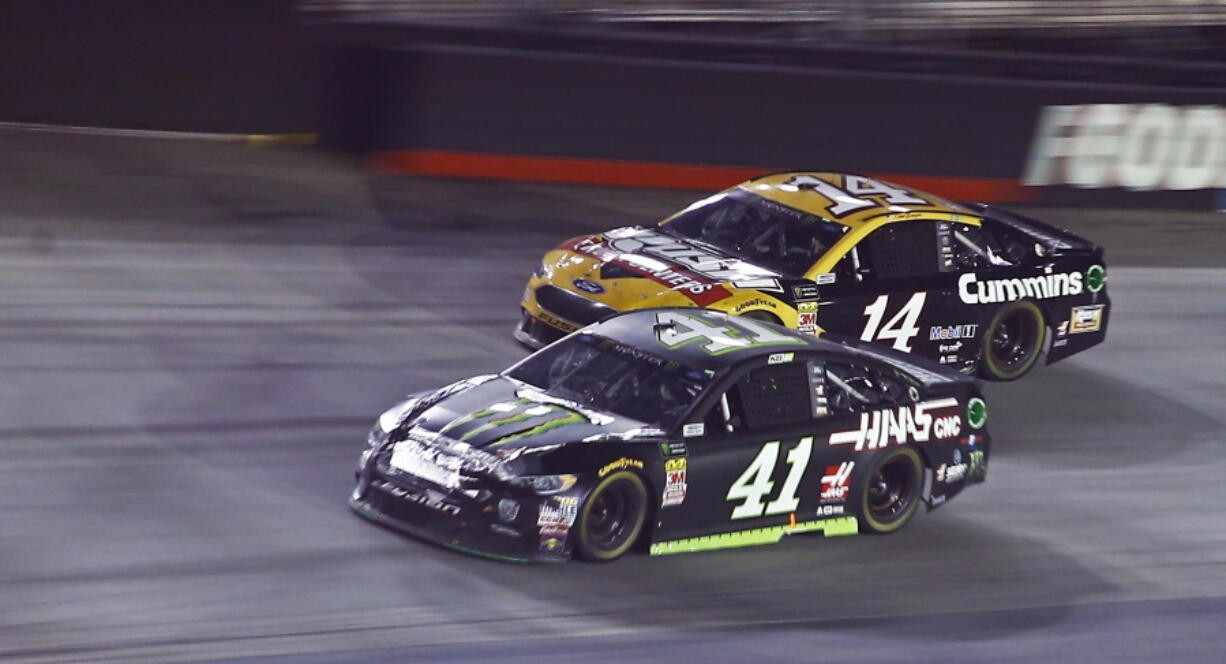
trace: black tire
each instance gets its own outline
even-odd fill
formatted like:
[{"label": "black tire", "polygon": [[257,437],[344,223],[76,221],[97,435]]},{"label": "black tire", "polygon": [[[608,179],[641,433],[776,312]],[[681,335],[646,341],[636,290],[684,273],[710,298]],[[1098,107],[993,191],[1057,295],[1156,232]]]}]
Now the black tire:
[{"label": "black tire", "polygon": [[908,445],[889,449],[861,480],[857,496],[860,508],[860,530],[865,533],[882,534],[897,531],[907,524],[914,515],[920,503],[923,484],[923,463],[917,451]]},{"label": "black tire", "polygon": [[1015,380],[1026,374],[1035,364],[1042,350],[1046,326],[1043,313],[1034,302],[1022,300],[1010,303],[1001,307],[994,316],[983,337],[979,369],[981,376],[990,380],[1005,381]]},{"label": "black tire", "polygon": [[755,320],[781,325],[783,324],[780,318],[771,312],[764,310],[753,310],[739,315]]},{"label": "black tire", "polygon": [[575,555],[581,559],[594,562],[610,562],[622,556],[635,544],[645,527],[648,510],[648,489],[641,477],[631,471],[621,471],[605,477],[589,494],[581,508],[575,526]]}]

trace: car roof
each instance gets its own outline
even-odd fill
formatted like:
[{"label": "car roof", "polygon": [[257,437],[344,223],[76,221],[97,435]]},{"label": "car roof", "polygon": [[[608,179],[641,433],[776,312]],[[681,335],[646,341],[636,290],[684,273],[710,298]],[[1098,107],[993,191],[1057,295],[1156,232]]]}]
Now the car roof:
[{"label": "car roof", "polygon": [[752,344],[712,353],[701,336],[696,336],[690,341],[669,346],[658,337],[657,322],[661,313],[666,319],[684,322],[688,316],[699,318],[695,325],[700,327],[703,321],[751,333],[744,324],[745,318],[714,310],[694,308],[654,308],[624,312],[587,327],[584,331],[599,335],[691,368],[716,372],[758,358],[767,358],[772,355],[802,351],[824,351],[851,359],[872,360],[892,365],[914,376],[922,382],[931,383],[960,380],[961,376],[947,369],[928,366],[912,357],[888,349],[873,347],[860,348],[861,344],[848,341],[853,347],[835,341],[801,334],[782,326],[754,320],[750,324],[768,327],[772,338],[756,338]]},{"label": "car roof", "polygon": [[[859,227],[874,221],[893,222],[926,219],[935,219],[978,224],[981,216],[968,208],[938,196],[906,186],[852,173],[793,171],[764,175],[740,184],[736,187],[762,197],[852,228]],[[873,183],[879,183],[901,190],[927,203],[890,203],[881,194],[868,194],[855,197],[870,204],[838,217],[831,212],[838,202],[820,193],[819,189],[812,186],[796,186],[795,179],[806,176],[823,181],[844,191],[848,189],[848,179],[864,178]]]}]

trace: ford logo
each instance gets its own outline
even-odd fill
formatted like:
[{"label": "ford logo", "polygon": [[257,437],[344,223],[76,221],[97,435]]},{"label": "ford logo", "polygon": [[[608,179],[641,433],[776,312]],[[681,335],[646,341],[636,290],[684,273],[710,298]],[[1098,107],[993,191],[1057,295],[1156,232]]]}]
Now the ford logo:
[{"label": "ford logo", "polygon": [[605,288],[596,282],[584,279],[575,279],[572,283],[577,290],[593,294],[599,294],[605,292]]}]

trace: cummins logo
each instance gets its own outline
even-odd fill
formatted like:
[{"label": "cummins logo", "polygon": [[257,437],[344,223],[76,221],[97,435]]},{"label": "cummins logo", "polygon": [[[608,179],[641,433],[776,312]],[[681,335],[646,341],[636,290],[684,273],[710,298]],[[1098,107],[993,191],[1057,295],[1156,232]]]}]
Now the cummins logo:
[{"label": "cummins logo", "polygon": [[1026,168],[1023,184],[1036,186],[1057,184],[1088,188],[1123,187],[1136,190],[1191,190],[1226,186],[1226,109],[1215,106],[1178,107],[1162,104],[1091,104],[1045,107],[1041,113]]},{"label": "cummins logo", "polygon": [[986,304],[1013,301],[1024,298],[1045,299],[1080,294],[1083,290],[1083,275],[1078,272],[1069,272],[1018,278],[986,280],[980,281],[974,273],[966,273],[960,276],[958,283],[959,296],[962,302],[968,304]]}]

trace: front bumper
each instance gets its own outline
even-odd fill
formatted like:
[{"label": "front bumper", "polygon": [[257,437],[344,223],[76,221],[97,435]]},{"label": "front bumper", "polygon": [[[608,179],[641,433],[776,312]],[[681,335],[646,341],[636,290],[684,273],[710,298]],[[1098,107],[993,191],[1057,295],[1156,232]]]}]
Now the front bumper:
[{"label": "front bumper", "polygon": [[527,310],[521,310],[521,320],[513,332],[513,337],[526,347],[532,350],[537,350],[565,336],[567,332],[554,326],[535,316],[529,314]]},{"label": "front bumper", "polygon": [[582,327],[599,321],[618,312],[616,308],[558,286],[538,277],[533,276],[525,290],[521,304],[521,320],[514,333],[516,340],[532,349],[538,349]]},{"label": "front bumper", "polygon": [[[542,505],[556,499],[513,493],[493,487],[474,489],[475,496],[462,492],[449,492],[428,482],[389,468],[372,460],[356,474],[357,485],[349,497],[349,506],[360,516],[395,530],[450,548],[481,556],[516,562],[561,562],[571,557],[566,534],[542,533],[537,521]],[[505,510],[500,515],[499,502],[512,499],[518,505],[515,516],[507,519]]]}]

